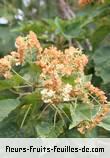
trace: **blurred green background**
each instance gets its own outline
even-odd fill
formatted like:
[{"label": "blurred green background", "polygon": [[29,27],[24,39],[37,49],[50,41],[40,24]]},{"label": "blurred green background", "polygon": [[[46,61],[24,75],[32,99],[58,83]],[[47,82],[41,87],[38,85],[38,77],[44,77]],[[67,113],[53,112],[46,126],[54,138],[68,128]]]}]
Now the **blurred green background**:
[{"label": "blurred green background", "polygon": [[[0,0],[0,57],[2,57],[10,52],[15,49],[15,40],[18,35],[25,35],[31,30],[35,32],[43,47],[47,47],[51,45],[55,45],[62,50],[70,46],[81,48],[85,54],[89,57],[89,62],[85,70],[85,74],[92,78],[90,79],[94,85],[99,87],[105,91],[109,101],[110,99],[110,0],[105,0],[105,2],[101,3],[95,0],[91,3],[83,7],[79,5],[77,0]],[[11,134],[16,133],[12,127],[9,122],[15,119],[16,113],[14,113],[13,117],[9,119],[3,120],[6,121],[0,124],[0,137],[4,136],[4,130],[6,127],[5,137],[11,136],[16,137]],[[110,137],[110,119],[106,122],[104,122],[104,127],[106,127],[106,130],[98,128],[98,132],[93,132],[93,135],[87,137]],[[74,133],[70,131],[71,132],[64,134],[68,137],[74,137]],[[7,132],[7,128],[10,128],[9,133]],[[11,96],[6,95],[7,98]],[[1,97],[2,99],[3,91]]]}]

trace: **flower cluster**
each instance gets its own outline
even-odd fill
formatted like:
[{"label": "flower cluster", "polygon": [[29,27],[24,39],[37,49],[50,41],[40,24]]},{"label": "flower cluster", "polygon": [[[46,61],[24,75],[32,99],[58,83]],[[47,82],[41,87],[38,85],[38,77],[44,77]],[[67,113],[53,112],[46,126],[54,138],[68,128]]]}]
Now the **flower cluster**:
[{"label": "flower cluster", "polygon": [[[19,54],[19,58],[21,65],[23,63],[27,52],[29,53],[29,51],[27,51],[32,49],[30,48],[35,48],[39,50],[40,52],[42,49],[38,40],[34,32],[30,31],[29,35],[26,36],[28,37],[23,37],[21,36],[17,37],[15,44],[17,49],[17,53]],[[30,52],[31,54],[31,51]]]},{"label": "flower cluster", "polygon": [[86,5],[94,1],[92,0],[79,0],[78,4],[79,2],[79,5]]},{"label": "flower cluster", "polygon": [[[39,53],[38,59],[36,63],[38,65],[41,67],[42,72],[40,76],[40,80],[42,81],[42,86],[46,88],[46,91],[43,90],[43,98],[44,102],[53,103],[57,102],[70,101],[73,99],[72,92],[73,88],[72,84],[67,83],[64,83],[62,78],[66,76],[68,78],[72,76],[72,75],[75,76],[76,75],[75,79],[73,81],[73,84],[76,79],[83,74],[84,68],[87,63],[88,63],[88,59],[86,55],[82,54],[81,50],[71,47],[63,52],[58,50],[54,47],[50,47],[50,48],[47,49],[47,47],[40,55]],[[53,95],[50,98],[50,92],[49,95],[49,101],[47,97],[48,96],[48,92],[46,95],[45,93],[49,91],[49,92],[51,91]]]},{"label": "flower cluster", "polygon": [[79,0],[78,2],[80,6],[84,6],[93,2],[97,2],[104,3],[104,0]]},{"label": "flower cluster", "polygon": [[16,52],[11,52],[10,55],[5,56],[5,57],[0,59],[0,76],[4,76],[5,78],[9,78],[13,75],[11,70],[13,69],[13,66],[21,65],[21,66],[25,63],[27,55],[33,54],[32,53],[34,48],[35,58],[35,59],[31,61],[32,63],[37,65],[41,70],[40,76],[39,77],[39,81],[36,83],[41,87],[39,90],[41,94],[42,101],[47,104],[50,104],[55,106],[65,102],[74,103],[76,102],[85,103],[89,105],[87,106],[99,104],[100,108],[101,106],[101,111],[90,121],[82,121],[78,126],[78,130],[82,133],[84,133],[87,129],[91,129],[100,123],[100,122],[109,111],[107,100],[105,93],[98,88],[94,87],[89,81],[88,83],[84,74],[84,69],[86,65],[88,62],[88,57],[84,54],[83,54],[81,50],[74,47],[71,47],[63,51],[59,50],[55,47],[52,47],[43,49],[40,44],[34,32],[30,31],[29,36],[28,34],[25,38],[20,36],[16,39],[16,43],[15,43],[17,50]]},{"label": "flower cluster", "polygon": [[85,85],[85,86],[93,96],[93,93],[98,99],[102,105],[105,103],[107,103],[107,97],[106,97],[104,92],[98,88],[93,86],[90,82]]},{"label": "flower cluster", "polygon": [[89,91],[90,96],[93,96],[91,97],[96,96],[97,98],[98,99],[94,98],[96,99],[92,98],[97,102],[99,102],[99,103],[101,107],[101,108],[98,114],[89,122],[84,122],[84,121],[80,123],[79,128],[78,126],[78,131],[79,129],[80,133],[84,134],[89,128],[89,130],[93,128],[100,123],[103,119],[108,113],[109,111],[110,113],[110,109],[107,103],[107,97],[106,97],[104,92],[98,88],[93,86],[90,82],[89,82],[85,84],[85,88]]},{"label": "flower cluster", "polygon": [[94,128],[99,124],[100,124],[100,123],[104,118],[110,111],[110,107],[106,104],[104,104],[100,112],[90,121],[83,121],[79,124],[78,129],[78,130],[81,134],[85,134],[88,130],[90,130]]},{"label": "flower cluster", "polygon": [[11,67],[10,62],[5,58],[1,58],[0,61],[0,75],[1,75],[7,78],[8,75],[10,71]]},{"label": "flower cluster", "polygon": [[11,73],[10,71],[12,67],[12,66],[17,65],[15,66],[22,64],[23,64],[24,61],[26,56],[28,53],[32,53],[31,51],[29,52],[29,50],[33,49],[31,48],[36,48],[40,53],[42,49],[38,40],[34,32],[30,31],[29,35],[26,36],[28,37],[23,37],[21,36],[17,37],[15,44],[15,45],[17,49],[16,53],[15,51],[14,51],[9,54],[11,55],[6,55],[5,57],[0,59],[0,76],[4,76],[5,78],[9,78],[11,77]]},{"label": "flower cluster", "polygon": [[0,76],[4,76],[6,78],[10,78],[11,76],[11,72],[10,72],[13,65],[19,65],[20,64],[19,61],[19,54],[16,52],[11,52],[11,54],[10,55],[6,55],[5,57],[0,59]]}]

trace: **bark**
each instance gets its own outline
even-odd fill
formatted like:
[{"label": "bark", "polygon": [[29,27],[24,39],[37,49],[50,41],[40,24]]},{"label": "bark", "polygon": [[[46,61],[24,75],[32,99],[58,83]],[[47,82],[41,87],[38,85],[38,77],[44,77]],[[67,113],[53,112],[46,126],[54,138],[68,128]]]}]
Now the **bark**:
[{"label": "bark", "polygon": [[64,1],[66,0],[56,0],[57,4],[61,17],[61,18],[66,19],[70,19],[75,17],[75,14],[70,7],[67,2]]}]

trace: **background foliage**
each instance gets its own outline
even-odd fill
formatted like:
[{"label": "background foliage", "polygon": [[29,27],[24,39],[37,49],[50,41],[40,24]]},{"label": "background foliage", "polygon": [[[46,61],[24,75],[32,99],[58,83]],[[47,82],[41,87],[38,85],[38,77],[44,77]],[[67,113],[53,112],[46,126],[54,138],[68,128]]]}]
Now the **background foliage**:
[{"label": "background foliage", "polygon": [[[35,32],[43,45],[45,47],[52,45],[56,45],[58,48],[62,49],[66,48],[71,45],[82,48],[84,52],[89,56],[90,61],[85,71],[86,76],[87,74],[92,76],[91,80],[94,85],[99,87],[103,89],[108,97],[108,101],[110,98],[110,13],[110,4],[109,0],[105,0],[104,4],[94,3],[90,4],[84,7],[80,7],[75,0],[68,0],[66,4],[70,8],[65,11],[65,9],[62,10],[63,7],[61,1],[55,0],[56,1],[48,0],[27,0],[27,2],[22,0],[1,0],[0,3],[0,55],[1,57],[8,53],[15,48],[14,41],[18,34],[25,35],[31,30]],[[85,136],[78,134],[75,129],[64,132],[62,126],[59,126],[60,122],[56,126],[56,130],[54,130],[51,120],[44,122],[39,122],[34,129],[35,122],[32,122],[31,117],[27,118],[27,122],[26,125],[19,129],[19,126],[24,115],[26,110],[28,109],[30,105],[23,107],[19,104],[19,99],[16,99],[17,95],[12,92],[9,93],[7,89],[11,87],[13,84],[16,86],[23,82],[20,77],[15,75],[12,80],[4,81],[0,81],[0,137],[110,137],[110,120],[110,116],[107,120],[105,119],[103,123],[93,131]],[[32,94],[23,99],[23,103],[31,103],[34,105],[39,105],[42,103],[37,102],[36,98],[36,94]],[[30,115],[34,118],[34,109]],[[39,108],[39,106],[37,107],[34,108]]]}]

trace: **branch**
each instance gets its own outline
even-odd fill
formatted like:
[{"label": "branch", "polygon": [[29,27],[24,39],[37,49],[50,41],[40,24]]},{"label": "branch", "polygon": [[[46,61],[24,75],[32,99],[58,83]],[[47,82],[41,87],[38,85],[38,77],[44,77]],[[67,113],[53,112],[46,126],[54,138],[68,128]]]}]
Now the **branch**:
[{"label": "branch", "polygon": [[75,14],[70,7],[67,2],[64,1],[66,0],[56,0],[60,14],[63,19],[68,19],[68,20],[72,18],[75,18]]}]

